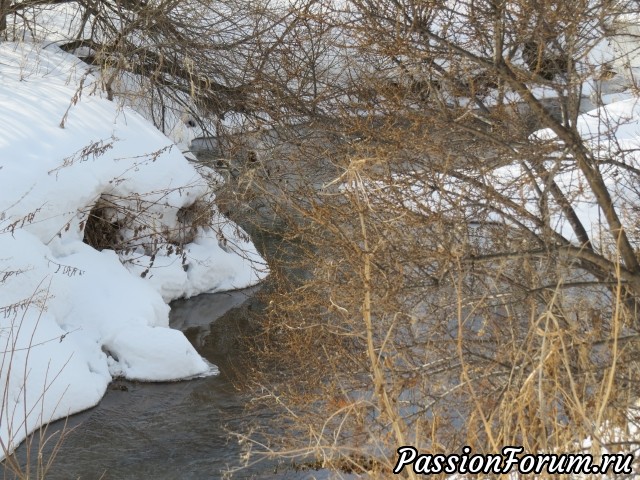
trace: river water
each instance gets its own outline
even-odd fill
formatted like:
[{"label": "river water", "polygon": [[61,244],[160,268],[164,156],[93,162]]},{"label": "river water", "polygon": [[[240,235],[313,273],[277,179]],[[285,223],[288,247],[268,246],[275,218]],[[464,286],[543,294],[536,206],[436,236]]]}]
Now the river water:
[{"label": "river water", "polygon": [[[46,478],[51,480],[144,479],[225,479],[224,471],[241,466],[242,448],[227,431],[242,432],[250,422],[269,419],[269,412],[247,413],[244,408],[249,397],[237,387],[243,374],[234,368],[242,352],[239,337],[252,333],[247,313],[257,302],[253,297],[258,287],[241,291],[200,295],[191,299],[172,302],[171,326],[182,330],[203,356],[218,366],[221,373],[217,376],[175,383],[145,383],[116,380],[98,406],[86,412],[72,416],[65,427],[69,430]],[[326,478],[325,472],[296,472],[290,466],[263,462],[233,473],[232,479],[289,479]],[[23,443],[17,454],[22,463],[26,462],[28,447]],[[48,427],[49,434],[64,427],[64,422],[56,422]],[[50,455],[54,442],[50,441],[44,447],[45,458]],[[31,448],[33,457],[38,448],[35,443]]]}]

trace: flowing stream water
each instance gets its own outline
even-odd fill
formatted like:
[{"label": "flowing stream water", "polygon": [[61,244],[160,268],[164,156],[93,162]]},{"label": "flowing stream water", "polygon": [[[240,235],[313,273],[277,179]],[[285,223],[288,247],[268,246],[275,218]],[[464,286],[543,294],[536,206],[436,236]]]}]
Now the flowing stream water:
[{"label": "flowing stream water", "polygon": [[[235,386],[242,374],[233,368],[242,352],[237,339],[252,332],[246,313],[257,303],[253,296],[259,287],[239,291],[201,295],[191,299],[172,302],[171,325],[183,331],[204,357],[219,366],[221,372],[218,376],[173,383],[146,383],[117,380],[109,388],[104,398],[95,408],[69,418],[66,425],[67,433],[46,478],[50,480],[145,479],[225,479],[224,471],[241,466],[242,449],[235,438],[229,436],[228,431],[241,432],[248,422],[259,420],[261,415],[268,416],[269,412],[247,414],[244,407],[249,397]],[[261,463],[234,473],[230,479],[285,479],[324,478],[323,472],[295,472],[291,468],[273,463]],[[28,448],[24,443],[17,452],[20,462],[26,463]],[[50,434],[65,427],[60,420],[50,425],[46,431]],[[45,458],[50,455],[55,441],[48,441],[44,447]],[[31,448],[31,457],[37,454],[38,433]]]}]

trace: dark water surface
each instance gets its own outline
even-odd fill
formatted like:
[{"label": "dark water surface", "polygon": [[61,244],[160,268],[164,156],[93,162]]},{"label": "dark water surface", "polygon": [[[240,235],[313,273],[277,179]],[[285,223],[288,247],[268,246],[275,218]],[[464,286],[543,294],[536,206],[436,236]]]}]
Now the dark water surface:
[{"label": "dark water surface", "polygon": [[[233,385],[242,374],[233,368],[240,353],[238,337],[251,333],[246,313],[252,306],[256,288],[235,292],[208,294],[172,303],[171,323],[174,328],[181,329],[204,357],[218,366],[221,372],[218,376],[181,382],[160,384],[114,381],[99,406],[68,419],[67,427],[73,429],[66,437],[46,478],[51,480],[140,479],[224,479],[225,470],[240,466],[242,451],[237,441],[228,435],[228,431],[242,431],[247,422],[268,418],[268,413],[246,415],[244,407],[249,398]],[[285,479],[324,478],[321,472],[296,472],[282,465],[262,463],[234,473],[230,479]],[[27,448],[24,444],[19,448],[18,456],[22,462],[26,462]],[[48,426],[48,433],[64,428],[61,421]],[[45,445],[45,456],[50,455],[53,441]],[[32,456],[38,450],[34,444]]]}]

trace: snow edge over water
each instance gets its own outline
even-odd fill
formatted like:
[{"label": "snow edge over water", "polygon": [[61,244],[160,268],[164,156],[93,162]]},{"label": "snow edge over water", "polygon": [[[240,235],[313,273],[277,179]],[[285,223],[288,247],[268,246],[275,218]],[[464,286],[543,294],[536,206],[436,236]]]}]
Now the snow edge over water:
[{"label": "snow edge over water", "polygon": [[[5,453],[16,447],[31,431],[48,422],[97,405],[114,376],[145,381],[172,381],[216,373],[215,366],[202,359],[181,332],[169,328],[169,300],[205,292],[243,288],[257,283],[268,274],[266,265],[245,233],[216,210],[206,181],[173,143],[136,112],[101,97],[98,78],[74,57],[52,47],[45,49],[32,43],[0,43],[0,126],[0,349],[0,384],[3,390],[0,418],[0,439]],[[108,249],[99,251],[82,241],[93,208],[99,200],[109,204],[110,224],[123,226],[132,212],[142,213],[144,219],[118,231],[128,248],[118,253]],[[207,223],[190,229],[184,213],[199,202],[212,208]],[[172,236],[190,237],[178,248],[171,248]],[[167,243],[151,251],[146,247],[159,237]]]}]

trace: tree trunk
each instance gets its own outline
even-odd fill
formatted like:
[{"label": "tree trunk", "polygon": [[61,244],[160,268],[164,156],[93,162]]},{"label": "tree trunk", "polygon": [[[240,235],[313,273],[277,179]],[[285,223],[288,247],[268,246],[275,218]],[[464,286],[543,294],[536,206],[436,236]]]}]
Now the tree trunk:
[{"label": "tree trunk", "polygon": [[10,0],[0,0],[0,38],[5,37],[5,33],[7,26],[7,17],[9,9],[10,4]]}]

